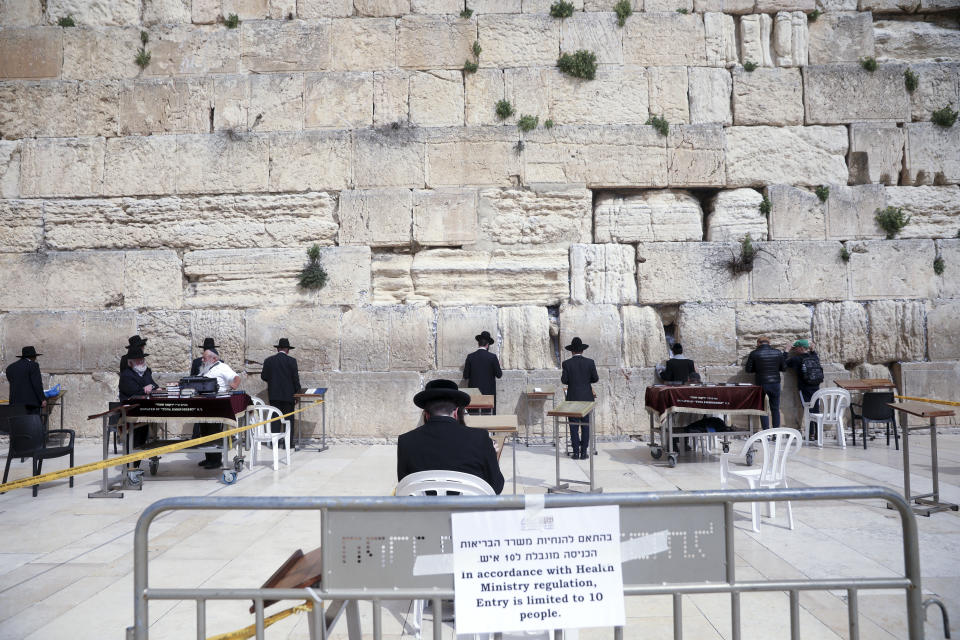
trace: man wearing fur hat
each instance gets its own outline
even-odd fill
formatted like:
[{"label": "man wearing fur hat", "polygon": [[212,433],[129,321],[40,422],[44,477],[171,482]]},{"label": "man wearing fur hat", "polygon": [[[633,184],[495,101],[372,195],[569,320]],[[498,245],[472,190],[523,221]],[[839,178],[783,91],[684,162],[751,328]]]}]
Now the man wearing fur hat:
[{"label": "man wearing fur hat", "polygon": [[497,356],[489,351],[490,346],[495,343],[489,332],[485,330],[475,337],[478,344],[478,349],[467,356],[463,370],[463,376],[467,381],[468,387],[479,389],[481,394],[494,396],[494,408],[492,412],[496,413],[496,379],[502,378],[502,370]]}]

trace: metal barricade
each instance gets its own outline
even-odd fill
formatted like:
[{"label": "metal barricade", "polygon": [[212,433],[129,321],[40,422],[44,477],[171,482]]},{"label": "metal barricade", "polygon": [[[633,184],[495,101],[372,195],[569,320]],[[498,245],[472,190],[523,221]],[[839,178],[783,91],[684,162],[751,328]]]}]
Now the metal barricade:
[{"label": "metal barricade", "polygon": [[[307,600],[315,604],[308,620],[311,639],[323,640],[341,612],[347,610],[349,640],[361,639],[357,601],[373,601],[373,639],[382,640],[381,600],[432,599],[435,612],[441,611],[441,599],[454,598],[453,574],[422,575],[412,570],[418,557],[450,552],[452,512],[524,509],[525,496],[429,497],[205,497],[164,499],[148,506],[137,523],[134,547],[134,626],[127,629],[128,640],[147,640],[149,635],[148,605],[151,600],[193,600],[197,607],[197,639],[204,639],[207,600],[253,600],[255,609],[255,633],[258,640],[264,639],[264,600]],[[800,639],[800,591],[846,590],[850,640],[859,639],[858,592],[863,589],[904,590],[909,640],[921,640],[924,636],[917,526],[913,511],[901,495],[883,487],[842,487],[831,488],[561,495],[546,495],[544,508],[619,505],[622,540],[665,529],[679,547],[673,557],[649,557],[623,561],[624,596],[672,595],[674,639],[682,639],[682,603],[684,594],[728,593],[731,601],[731,638],[741,638],[740,594],[758,592],[787,592],[789,599],[791,640]],[[148,542],[150,525],[159,514],[179,510],[321,510],[322,585],[307,589],[150,588],[148,581]],[[734,504],[758,501],[811,501],[882,499],[900,513],[904,567],[903,576],[739,581],[735,575]],[[441,615],[434,615],[433,640],[442,640]],[[614,640],[623,639],[623,627],[614,627]]]}]

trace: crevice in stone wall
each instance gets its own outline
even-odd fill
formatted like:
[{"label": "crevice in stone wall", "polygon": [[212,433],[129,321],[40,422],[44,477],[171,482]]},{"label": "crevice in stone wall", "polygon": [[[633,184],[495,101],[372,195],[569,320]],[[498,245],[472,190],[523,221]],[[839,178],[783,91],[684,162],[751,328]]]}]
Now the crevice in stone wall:
[{"label": "crevice in stone wall", "polygon": [[214,121],[215,107],[211,106],[209,110],[209,132],[214,134]]},{"label": "crevice in stone wall", "polygon": [[547,306],[548,320],[550,327],[550,339],[552,350],[554,354],[556,366],[559,366],[562,361],[559,326],[560,306],[558,305]]}]

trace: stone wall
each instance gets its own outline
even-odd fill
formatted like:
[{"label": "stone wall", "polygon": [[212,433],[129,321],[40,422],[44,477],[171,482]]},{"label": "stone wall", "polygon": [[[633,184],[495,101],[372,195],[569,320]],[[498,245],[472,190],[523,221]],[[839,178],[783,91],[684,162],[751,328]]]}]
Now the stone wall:
[{"label": "stone wall", "polygon": [[[578,334],[601,369],[597,421],[602,434],[636,432],[646,424],[642,393],[667,352],[666,327],[711,380],[743,379],[742,360],[760,334],[770,335],[778,348],[812,335],[830,378],[893,373],[913,395],[951,395],[960,383],[960,124],[947,129],[930,122],[933,111],[960,103],[960,22],[951,1],[633,0],[633,14],[619,27],[610,1],[578,1],[572,18],[552,19],[548,1],[422,0],[0,0],[0,360],[9,363],[26,343],[38,346],[46,379],[68,386],[68,425],[93,435],[99,427],[84,420],[116,395],[117,363],[128,335],[145,335],[152,366],[164,382],[180,376],[204,336],[216,336],[227,362],[247,372],[245,388],[260,393],[259,364],[282,334],[292,339],[305,385],[330,387],[328,423],[333,435],[393,437],[416,422],[411,396],[430,378],[456,378],[476,332],[490,330],[505,370],[498,406],[526,418],[523,386],[558,384],[561,347]],[[593,50],[599,64],[593,81],[566,77],[555,67],[558,54]],[[320,292],[298,289],[297,277],[312,244],[317,244],[330,281]],[[888,206],[901,207],[911,222],[892,240],[876,225],[875,213]],[[747,233],[759,250],[752,271],[736,272],[729,266]],[[795,381],[788,374],[784,399],[788,423],[796,418]],[[522,116],[537,116],[537,128],[523,132],[517,124]],[[149,65],[134,63],[145,32]],[[670,123],[664,135],[646,122],[654,115]],[[498,119],[499,100],[509,100],[515,113]],[[912,93],[905,85],[908,70],[920,80]],[[879,61],[872,73],[860,65],[867,57]]]}]

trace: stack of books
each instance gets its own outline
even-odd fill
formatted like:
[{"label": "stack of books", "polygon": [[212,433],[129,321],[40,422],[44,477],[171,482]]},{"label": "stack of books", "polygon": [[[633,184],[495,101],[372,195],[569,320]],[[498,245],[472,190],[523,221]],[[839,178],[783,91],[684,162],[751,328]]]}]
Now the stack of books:
[{"label": "stack of books", "polygon": [[179,398],[188,398],[192,397],[196,395],[196,390],[191,387],[186,387],[188,388],[183,388],[179,390]]}]

